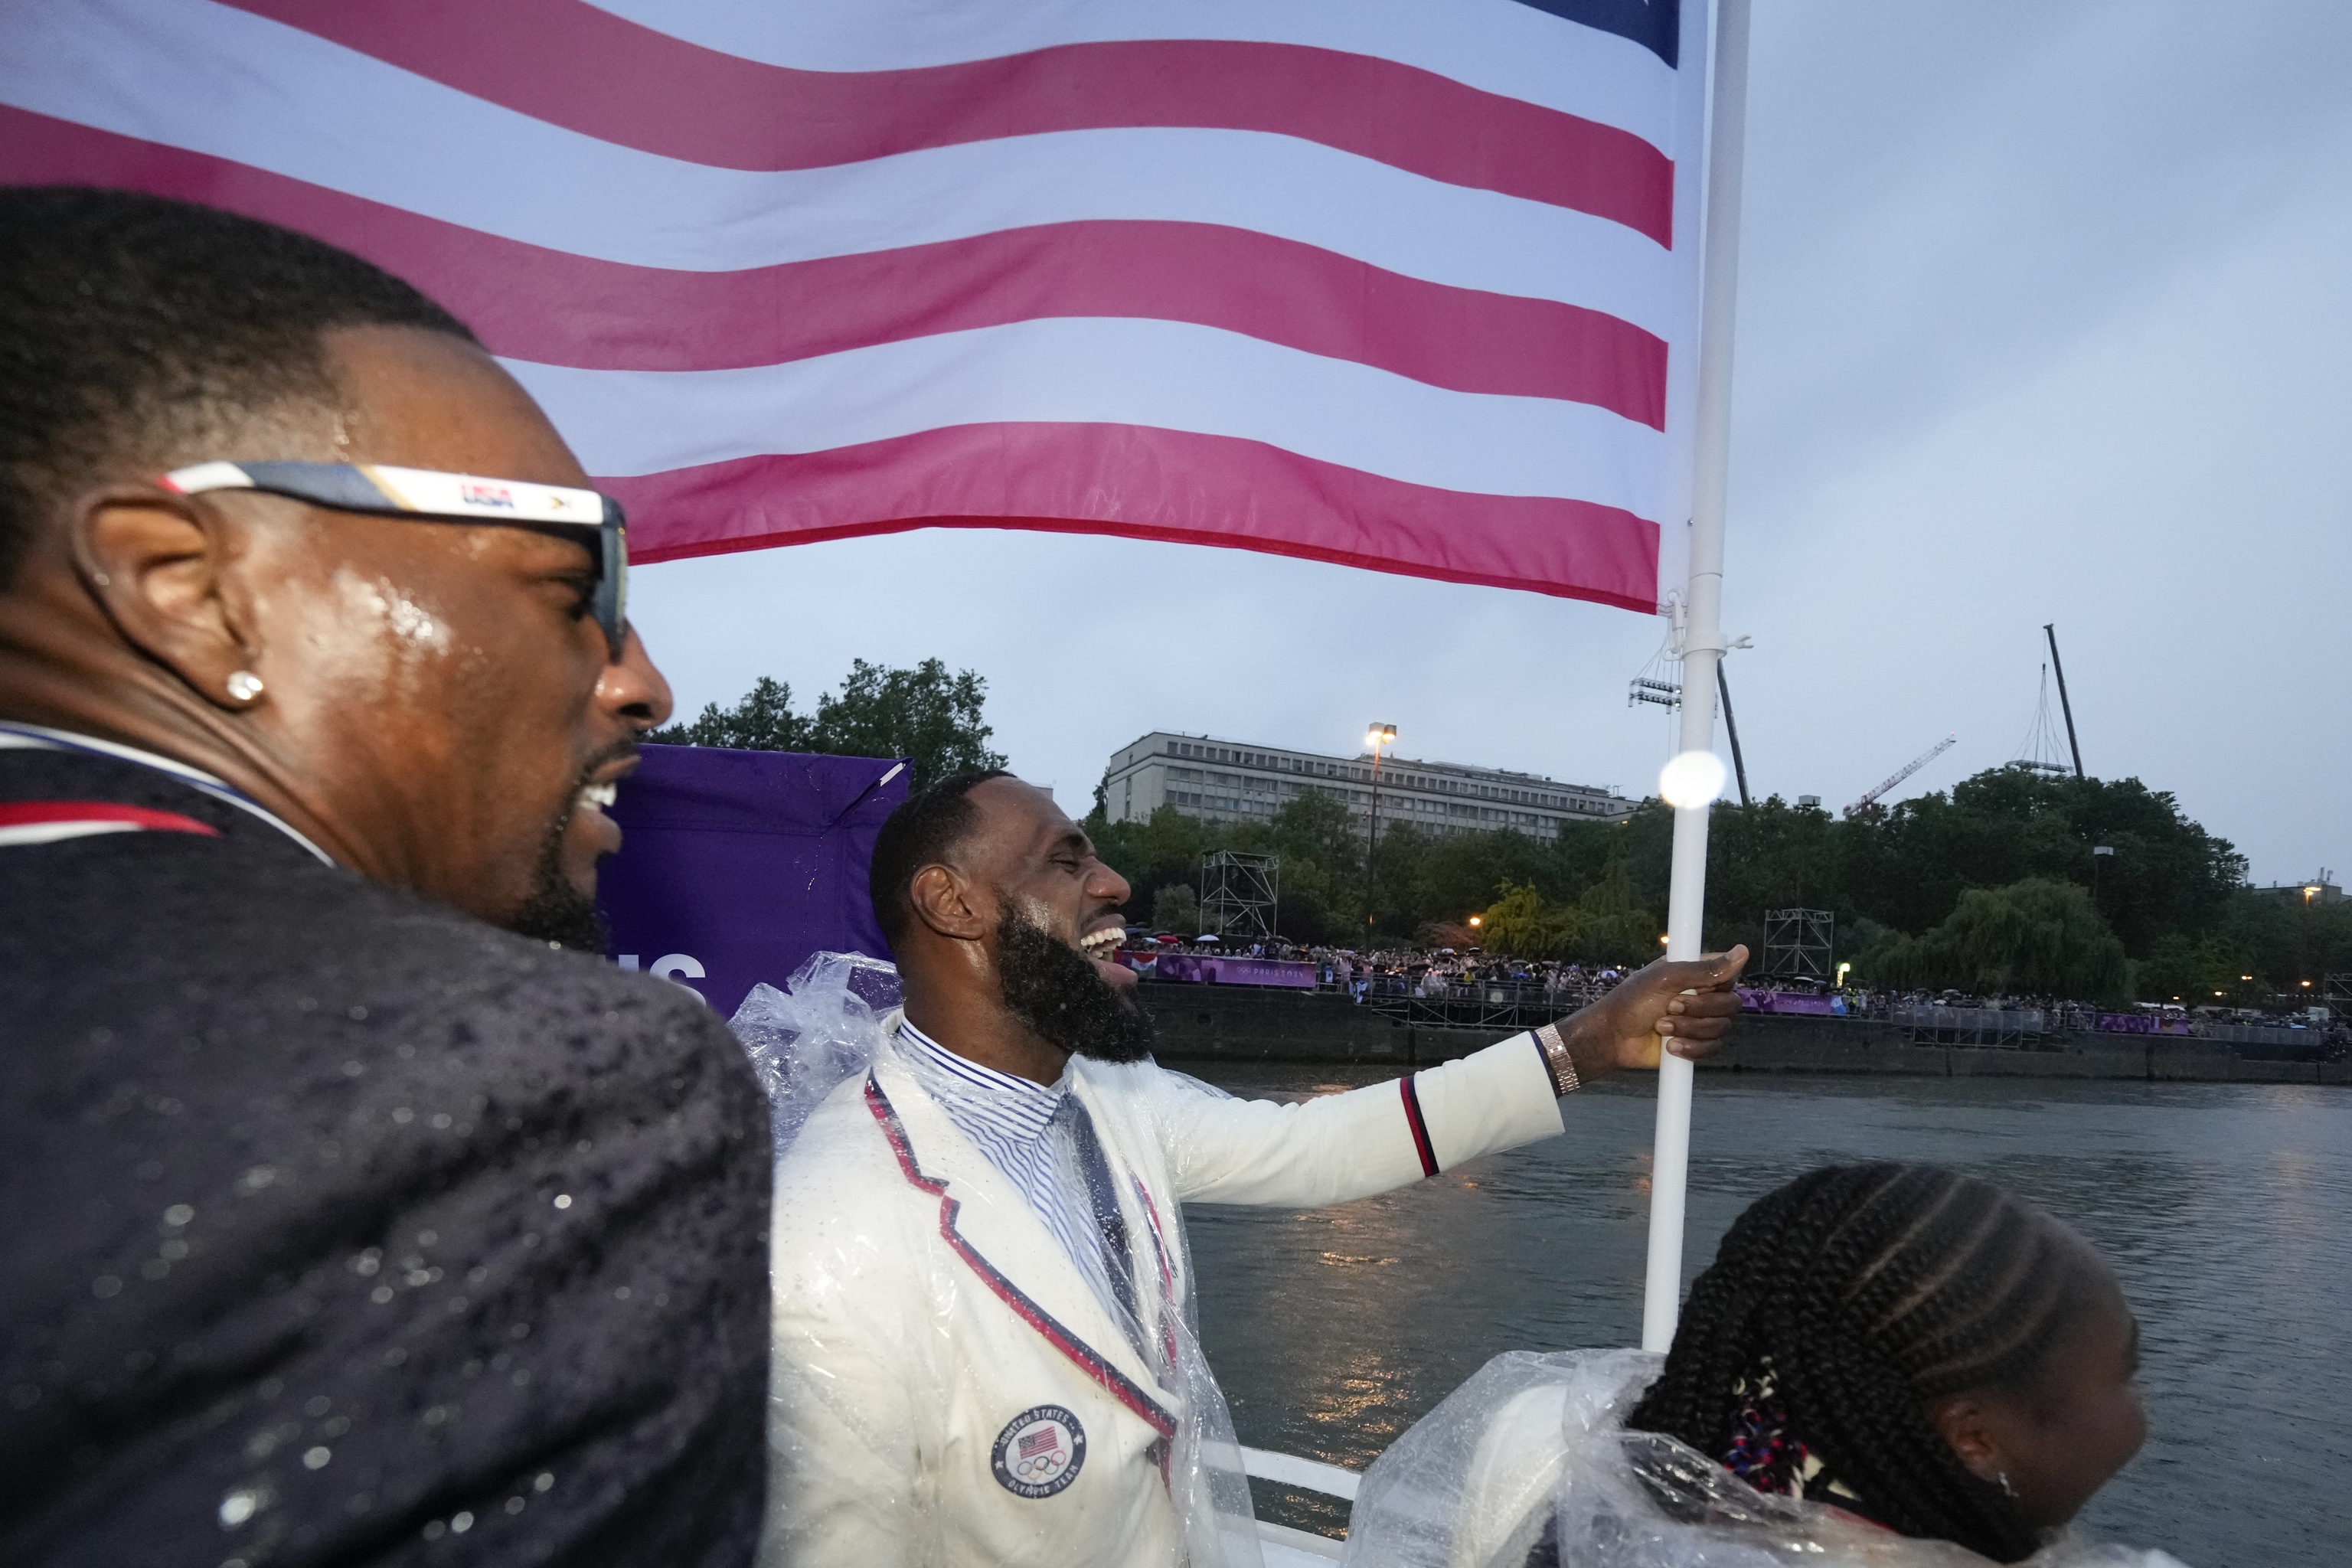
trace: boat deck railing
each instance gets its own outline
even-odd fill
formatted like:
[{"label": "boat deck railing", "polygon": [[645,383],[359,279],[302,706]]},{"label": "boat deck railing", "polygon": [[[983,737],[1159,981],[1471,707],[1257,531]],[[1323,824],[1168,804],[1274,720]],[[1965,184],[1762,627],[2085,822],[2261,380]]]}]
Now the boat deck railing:
[{"label": "boat deck railing", "polygon": [[[1356,1472],[1328,1463],[1244,1446],[1240,1450],[1245,1473],[1250,1477],[1353,1502],[1362,1478]],[[1315,1568],[1339,1559],[1342,1543],[1338,1540],[1262,1520],[1257,1521],[1259,1542],[1266,1568]]]}]

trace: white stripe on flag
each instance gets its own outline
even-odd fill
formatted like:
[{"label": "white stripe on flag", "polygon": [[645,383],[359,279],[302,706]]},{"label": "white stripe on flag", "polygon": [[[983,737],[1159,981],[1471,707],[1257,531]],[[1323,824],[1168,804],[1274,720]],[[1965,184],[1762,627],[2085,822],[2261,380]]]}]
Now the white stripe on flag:
[{"label": "white stripe on flag", "polygon": [[1576,498],[1658,519],[1662,433],[1585,403],[1449,392],[1382,371],[1188,323],[1118,319],[1047,319],[882,344],[769,367],[670,373],[580,370],[507,361],[595,474],[636,475],[756,454],[816,451],[952,426],[998,421],[1131,424],[1261,441],[1318,459],[1416,484],[1479,493]]},{"label": "white stripe on flag", "polygon": [[832,168],[776,172],[717,169],[601,142],[474,98],[289,27],[200,0],[146,0],[130,16],[112,0],[18,0],[0,12],[14,46],[0,57],[0,100],[35,112],[234,161],[492,234],[583,256],[649,267],[721,271],[924,244],[1024,226],[1098,218],[1214,224],[1276,235],[1439,284],[1571,303],[1622,318],[1672,342],[1688,338],[1675,262],[1646,236],[1586,213],[1434,181],[1295,137],[1229,130],[1123,129],[1058,132],[935,148]]},{"label": "white stripe on flag", "polygon": [[1213,39],[1299,45],[1396,60],[1475,88],[1627,130],[1671,153],[1673,70],[1645,47],[1612,34],[1570,23],[1513,0],[593,0],[597,8],[719,51],[783,67],[835,72],[903,69],[998,58],[1074,43]]}]

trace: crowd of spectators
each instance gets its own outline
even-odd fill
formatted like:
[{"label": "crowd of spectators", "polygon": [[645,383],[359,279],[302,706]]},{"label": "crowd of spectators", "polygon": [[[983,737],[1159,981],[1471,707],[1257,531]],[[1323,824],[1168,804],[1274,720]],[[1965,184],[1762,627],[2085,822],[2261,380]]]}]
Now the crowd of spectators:
[{"label": "crowd of spectators", "polygon": [[[2308,1034],[2331,1058],[2352,1054],[2352,1028],[2302,1009],[2292,1013],[2229,1007],[2105,1004],[2053,996],[1824,984],[1762,977],[1740,988],[1748,1010],[1918,1025],[1980,1020],[1989,1030],[2000,1019],[2009,1032],[2037,1037],[2100,1033],[2225,1039],[2277,1030]],[[1394,946],[1366,950],[1302,945],[1274,940],[1151,937],[1138,931],[1129,946],[1161,952],[1258,958],[1313,964],[1318,989],[1344,994],[1356,1004],[1392,1007],[1413,1004],[1490,1010],[1502,1005],[1565,1015],[1597,999],[1647,959],[1592,963],[1515,959],[1470,949]]]},{"label": "crowd of spectators", "polygon": [[1129,945],[1139,950],[1203,955],[1219,954],[1312,963],[1319,990],[1340,992],[1360,1004],[1378,998],[1407,998],[1430,1001],[1517,1001],[1571,1011],[1598,998],[1647,960],[1605,963],[1519,960],[1467,949],[1393,946],[1367,951],[1324,946],[1300,946],[1279,939],[1227,941],[1212,938],[1179,941],[1134,935]]}]

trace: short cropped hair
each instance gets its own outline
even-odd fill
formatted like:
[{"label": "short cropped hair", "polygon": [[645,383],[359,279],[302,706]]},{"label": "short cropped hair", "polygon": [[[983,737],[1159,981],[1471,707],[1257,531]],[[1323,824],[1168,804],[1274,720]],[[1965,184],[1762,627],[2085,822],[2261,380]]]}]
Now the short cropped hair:
[{"label": "short cropped hair", "polygon": [[977,785],[996,778],[1013,776],[1005,769],[973,769],[954,773],[913,795],[891,814],[877,835],[869,869],[869,892],[876,918],[895,949],[912,921],[911,883],[922,868],[947,860],[978,825],[979,810],[967,797]]},{"label": "short cropped hair", "polygon": [[248,421],[304,401],[332,406],[338,398],[320,338],[328,330],[372,325],[416,327],[476,341],[463,323],[411,286],[359,258],[290,229],[191,204],[120,191],[53,185],[0,190],[0,591],[13,581],[31,540],[71,493],[94,482],[149,477],[185,462],[285,456],[232,448]]}]

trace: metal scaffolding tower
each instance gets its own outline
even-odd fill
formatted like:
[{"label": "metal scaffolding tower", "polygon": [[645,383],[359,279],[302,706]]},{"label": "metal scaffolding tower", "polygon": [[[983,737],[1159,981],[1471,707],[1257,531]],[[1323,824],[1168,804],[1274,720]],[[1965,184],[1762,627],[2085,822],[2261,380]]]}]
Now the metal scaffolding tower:
[{"label": "metal scaffolding tower", "polygon": [[1278,899],[1279,856],[1220,850],[1204,855],[1202,865],[1203,895],[1201,905],[1202,928],[1226,939],[1265,940],[1274,937]]},{"label": "metal scaffolding tower", "polygon": [[1762,975],[1771,979],[1830,984],[1833,977],[1834,914],[1832,910],[1798,908],[1766,910]]},{"label": "metal scaffolding tower", "polygon": [[2327,973],[2324,979],[2324,1000],[2335,1023],[2352,1026],[2352,973]]}]

